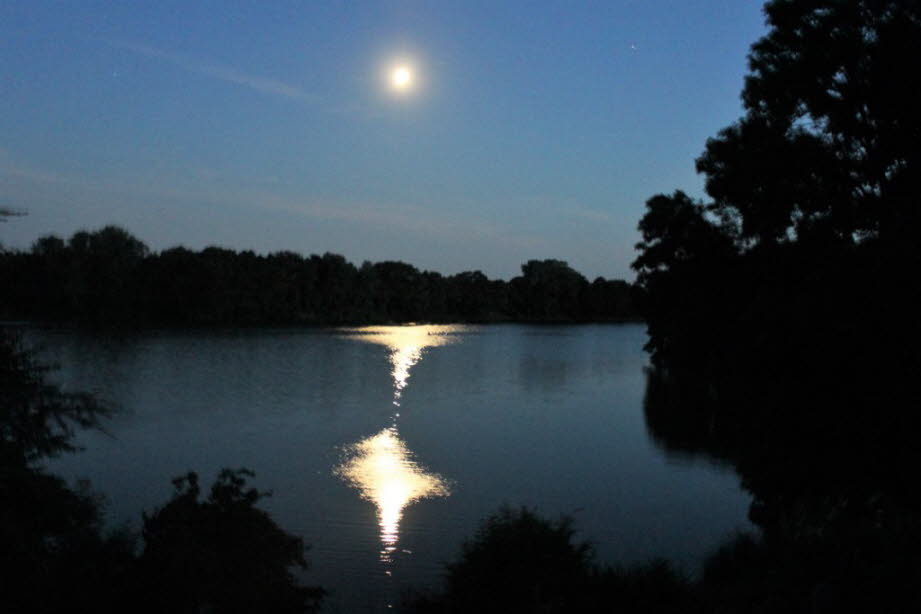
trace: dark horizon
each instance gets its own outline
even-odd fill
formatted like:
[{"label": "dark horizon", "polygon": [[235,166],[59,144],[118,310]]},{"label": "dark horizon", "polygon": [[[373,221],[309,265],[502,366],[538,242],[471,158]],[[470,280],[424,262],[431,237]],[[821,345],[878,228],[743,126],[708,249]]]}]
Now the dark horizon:
[{"label": "dark horizon", "polygon": [[[67,246],[75,236],[94,235],[106,229],[115,229],[126,234],[140,242],[146,255],[157,256],[173,251],[185,251],[199,253],[210,251],[230,252],[236,254],[251,254],[259,258],[275,257],[292,254],[305,259],[329,255],[344,258],[347,263],[358,268],[366,263],[374,265],[388,263],[411,265],[422,273],[432,273],[447,277],[469,273],[484,273],[477,269],[464,268],[453,272],[448,272],[417,267],[411,262],[400,260],[381,260],[377,261],[363,260],[360,264],[339,251],[314,252],[291,249],[283,247],[272,251],[250,249],[218,244],[208,244],[195,248],[180,244],[171,245],[158,249],[151,249],[143,238],[135,236],[131,229],[122,227],[113,223],[105,223],[95,228],[83,227],[78,228],[68,237],[49,232],[39,234],[32,242],[25,246],[10,246],[0,243],[0,252],[17,253],[22,254],[33,253],[46,241],[60,241]],[[508,276],[491,278],[484,274],[489,280],[508,282],[514,277],[520,276],[521,272],[520,267],[531,261],[546,261],[561,262],[568,266],[568,261],[551,256],[527,258],[519,266],[519,270]],[[601,274],[592,278],[577,272],[590,282],[600,278],[606,281],[623,281],[631,284],[635,282],[636,272],[631,270],[631,278],[606,277]],[[29,215],[28,211],[0,209],[0,220],[7,222],[4,218],[25,217]]]},{"label": "dark horizon", "polygon": [[66,241],[51,235],[40,238],[28,252],[0,251],[0,273],[8,280],[10,291],[0,299],[0,317],[44,320],[96,326],[245,326],[302,324],[360,324],[402,322],[582,322],[631,320],[639,318],[637,288],[622,280],[587,279],[560,260],[531,260],[521,265],[521,274],[508,281],[489,279],[477,270],[446,277],[399,261],[365,262],[358,268],[339,254],[301,256],[290,251],[261,255],[212,247],[196,252],[179,247],[154,253],[124,229],[108,226],[93,232],[80,231]]}]

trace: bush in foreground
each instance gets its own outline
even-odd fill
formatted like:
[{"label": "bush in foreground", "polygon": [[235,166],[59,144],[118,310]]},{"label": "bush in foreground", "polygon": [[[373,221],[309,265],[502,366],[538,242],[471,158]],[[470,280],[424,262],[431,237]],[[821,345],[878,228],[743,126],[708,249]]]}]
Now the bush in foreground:
[{"label": "bush in foreground", "polygon": [[136,556],[136,537],[125,530],[107,534],[103,529],[103,499],[83,483],[76,489],[43,470],[39,462],[49,457],[77,450],[72,437],[81,428],[98,428],[110,410],[91,395],[67,393],[46,380],[47,369],[23,348],[17,336],[0,328],[0,555],[2,611],[11,613],[100,612],[116,611],[245,613],[254,612],[304,613],[317,611],[324,591],[298,585],[291,568],[307,568],[303,540],[284,531],[257,504],[266,494],[246,486],[247,470],[222,470],[205,500],[199,501],[198,475],[190,473],[175,480],[176,495],[163,507],[144,519],[144,551]]},{"label": "bush in foreground", "polygon": [[410,594],[404,600],[403,611],[416,614],[467,612],[529,612],[561,613],[566,612],[687,612],[693,601],[688,585],[667,563],[661,561],[627,569],[599,567],[594,562],[594,551],[587,542],[574,542],[575,531],[571,519],[548,520],[525,508],[515,509],[504,507],[484,520],[474,538],[463,544],[459,560],[446,566],[445,588],[442,593]]}]

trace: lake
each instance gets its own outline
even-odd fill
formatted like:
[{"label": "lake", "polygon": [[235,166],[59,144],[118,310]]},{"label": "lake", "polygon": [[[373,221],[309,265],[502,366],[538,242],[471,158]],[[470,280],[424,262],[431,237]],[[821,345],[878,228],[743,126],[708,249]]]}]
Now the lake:
[{"label": "lake", "polygon": [[639,324],[578,326],[468,325],[143,333],[116,337],[57,330],[26,329],[26,339],[61,368],[51,376],[69,390],[90,390],[120,408],[103,433],[83,432],[78,440],[87,450],[49,462],[50,469],[70,479],[87,478],[106,498],[109,524],[140,527],[140,514],[166,502],[172,493],[171,478],[195,469],[207,487],[221,467],[248,467],[257,473],[252,485],[274,493],[262,505],[282,527],[311,544],[304,581],[330,590],[326,612],[381,612],[397,602],[404,588],[437,586],[443,563],[452,559],[483,518],[503,504],[532,507],[547,517],[573,516],[580,538],[594,543],[600,562],[629,563],[667,556],[689,573],[732,531],[751,529],[746,517],[749,500],[732,469],[703,460],[667,454],[649,439],[643,415],[646,328]]}]

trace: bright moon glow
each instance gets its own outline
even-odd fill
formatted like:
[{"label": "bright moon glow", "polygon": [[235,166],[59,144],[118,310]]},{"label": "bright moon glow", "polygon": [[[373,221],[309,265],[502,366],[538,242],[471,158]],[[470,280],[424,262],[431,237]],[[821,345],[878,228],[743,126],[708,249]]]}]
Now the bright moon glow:
[{"label": "bright moon glow", "polygon": [[336,469],[336,473],[361,492],[362,497],[374,503],[376,507],[383,549],[380,553],[382,562],[391,562],[399,537],[399,524],[405,507],[415,501],[426,498],[448,496],[450,493],[446,482],[436,474],[428,473],[413,460],[411,453],[399,436],[395,428],[390,427],[349,447],[350,458]]},{"label": "bright moon glow", "polygon": [[394,404],[399,405],[400,398],[409,378],[410,370],[421,358],[424,348],[443,346],[454,342],[458,339],[457,333],[462,329],[458,326],[446,325],[421,325],[419,326],[372,326],[349,330],[349,338],[360,341],[386,346],[390,353],[391,371],[394,387]]},{"label": "bright moon glow", "polygon": [[391,74],[391,84],[394,89],[398,91],[406,91],[411,87],[413,79],[412,71],[406,65],[396,67]]}]

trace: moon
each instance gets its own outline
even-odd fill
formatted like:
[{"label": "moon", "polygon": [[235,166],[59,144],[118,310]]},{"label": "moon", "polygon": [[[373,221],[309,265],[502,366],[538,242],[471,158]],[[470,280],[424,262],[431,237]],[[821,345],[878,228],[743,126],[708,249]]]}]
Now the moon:
[{"label": "moon", "polygon": [[391,87],[398,92],[405,92],[412,88],[413,80],[413,73],[411,69],[408,65],[400,65],[393,68],[390,78]]}]

